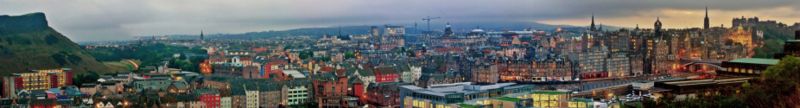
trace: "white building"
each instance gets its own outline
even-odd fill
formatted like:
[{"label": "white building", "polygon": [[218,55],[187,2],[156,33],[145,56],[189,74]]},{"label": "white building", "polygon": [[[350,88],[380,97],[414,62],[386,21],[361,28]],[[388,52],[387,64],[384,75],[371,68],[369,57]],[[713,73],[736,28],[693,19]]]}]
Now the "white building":
[{"label": "white building", "polygon": [[232,106],[232,101],[231,97],[221,97],[220,100],[220,107],[223,108],[231,108]]},{"label": "white building", "polygon": [[303,104],[309,102],[309,96],[310,96],[308,92],[309,89],[305,86],[303,85],[299,85],[297,86],[293,86],[289,87],[288,92],[288,105],[294,105]]},{"label": "white building", "polygon": [[245,98],[245,100],[246,108],[259,108],[259,91],[257,90],[247,90],[245,86],[246,93],[245,91],[246,100]]},{"label": "white building", "polygon": [[402,72],[401,79],[404,82],[414,82],[421,77],[421,73],[422,67],[420,66],[408,66],[409,70],[405,70]]}]

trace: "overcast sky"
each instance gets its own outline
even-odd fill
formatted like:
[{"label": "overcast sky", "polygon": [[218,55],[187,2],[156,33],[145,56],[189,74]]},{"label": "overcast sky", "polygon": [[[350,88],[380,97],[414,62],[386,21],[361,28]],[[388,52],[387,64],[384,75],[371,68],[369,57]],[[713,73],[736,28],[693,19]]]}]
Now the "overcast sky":
[{"label": "overcast sky", "polygon": [[729,25],[732,18],[744,16],[748,17],[757,16],[763,19],[770,19],[789,24],[800,21],[800,0],[216,0],[212,1],[208,0],[0,0],[0,14],[16,15],[34,12],[45,12],[51,26],[75,41],[115,40],[129,39],[133,36],[177,34],[197,34],[201,29],[209,33],[238,33],[255,31],[282,30],[295,28],[351,25],[411,24],[415,22],[422,23],[421,18],[427,16],[443,17],[433,22],[508,21],[526,21],[550,24],[561,24],[581,26],[588,26],[592,12],[596,15],[596,23],[633,28],[637,24],[644,28],[651,28],[654,20],[659,16],[666,28],[702,27],[703,11],[705,6],[709,7],[712,26]]}]

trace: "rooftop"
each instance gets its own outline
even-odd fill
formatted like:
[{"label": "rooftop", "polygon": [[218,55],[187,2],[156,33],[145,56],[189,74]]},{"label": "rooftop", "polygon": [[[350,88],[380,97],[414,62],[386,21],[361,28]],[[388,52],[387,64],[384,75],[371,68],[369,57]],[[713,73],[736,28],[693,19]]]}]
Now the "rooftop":
[{"label": "rooftop", "polygon": [[728,62],[732,62],[739,63],[756,64],[772,65],[776,65],[781,60],[776,59],[772,59],[758,58],[742,58],[738,59],[735,59]]},{"label": "rooftop", "polygon": [[515,83],[500,83],[489,85],[474,85],[470,82],[463,82],[459,83],[446,84],[438,85],[433,85],[427,88],[423,88],[412,85],[404,85],[400,87],[403,88],[414,91],[414,92],[432,95],[440,96],[444,96],[449,94],[453,94],[462,93],[467,94],[476,93],[488,90],[502,88],[511,86],[517,84]]},{"label": "rooftop", "polygon": [[506,97],[501,97],[499,98],[495,98],[498,100],[504,101],[515,102],[519,102],[522,100],[518,98]]},{"label": "rooftop", "polygon": [[675,81],[663,82],[663,84],[671,85],[680,87],[687,86],[710,85],[708,84],[724,84],[739,83],[743,83],[747,81],[753,79],[749,77],[742,77],[740,78],[733,78],[715,79],[711,79],[693,80]]},{"label": "rooftop", "polygon": [[306,76],[302,73],[300,71],[294,70],[284,70],[283,73],[289,75],[293,78],[306,78]]}]

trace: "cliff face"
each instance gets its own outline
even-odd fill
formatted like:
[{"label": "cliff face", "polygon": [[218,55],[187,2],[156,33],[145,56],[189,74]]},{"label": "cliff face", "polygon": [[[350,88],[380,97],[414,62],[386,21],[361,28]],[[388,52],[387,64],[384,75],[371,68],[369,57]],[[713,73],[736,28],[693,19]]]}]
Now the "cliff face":
[{"label": "cliff face", "polygon": [[39,31],[44,30],[49,27],[44,14],[42,13],[33,13],[29,14],[18,16],[0,15],[0,33],[5,33],[26,32]]},{"label": "cliff face", "polygon": [[107,70],[107,67],[100,63],[91,56],[78,45],[48,26],[44,13],[32,13],[27,15],[13,16],[4,15],[0,16],[0,75],[7,75],[11,73],[16,73],[28,71],[34,69],[69,68],[78,73],[90,71],[101,72]]}]

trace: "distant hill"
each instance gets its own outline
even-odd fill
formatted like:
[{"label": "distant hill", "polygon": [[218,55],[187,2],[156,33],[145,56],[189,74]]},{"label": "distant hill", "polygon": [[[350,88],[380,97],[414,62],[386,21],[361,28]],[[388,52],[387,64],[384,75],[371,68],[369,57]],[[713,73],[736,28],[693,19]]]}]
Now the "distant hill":
[{"label": "distant hill", "polygon": [[[350,34],[367,34],[370,26],[343,26],[339,27],[327,27],[305,28],[293,29],[289,30],[279,31],[270,31],[252,32],[237,34],[224,34],[212,35],[211,39],[212,38],[219,39],[242,39],[265,38],[275,37],[290,36],[313,36],[318,37],[324,35],[336,35],[341,34],[345,35]],[[195,34],[191,36],[196,36]]]},{"label": "distant hill", "polygon": [[0,75],[7,75],[13,73],[25,72],[34,69],[67,68],[72,68],[74,72],[80,73],[89,71],[100,72],[107,70],[107,67],[91,56],[78,45],[49,26],[44,13],[33,13],[17,16],[0,15]]},{"label": "distant hill", "polygon": [[[289,36],[312,36],[316,37],[328,34],[329,35],[337,35],[340,33],[345,35],[352,34],[368,34],[369,30],[371,26],[379,26],[382,30],[384,25],[358,25],[356,26],[348,26],[326,27],[303,28],[279,31],[268,31],[252,32],[236,34],[221,34],[211,35],[210,38],[221,39],[244,39],[263,38]],[[451,23],[453,30],[458,33],[465,33],[471,31],[472,29],[479,28],[489,31],[512,31],[528,29],[552,31],[559,27],[565,30],[577,31],[586,29],[585,27],[564,25],[551,25],[533,22],[495,21],[497,22],[467,22]],[[427,30],[427,25],[419,22],[415,29],[414,24],[400,24],[406,27],[406,32],[412,34],[420,33]],[[445,23],[431,23],[431,31],[439,33],[443,30]],[[604,29],[613,30],[619,29],[620,27],[604,26]],[[198,35],[171,35],[177,37],[182,37],[189,36],[194,37]]]}]

